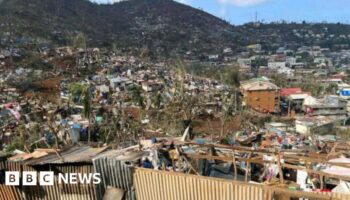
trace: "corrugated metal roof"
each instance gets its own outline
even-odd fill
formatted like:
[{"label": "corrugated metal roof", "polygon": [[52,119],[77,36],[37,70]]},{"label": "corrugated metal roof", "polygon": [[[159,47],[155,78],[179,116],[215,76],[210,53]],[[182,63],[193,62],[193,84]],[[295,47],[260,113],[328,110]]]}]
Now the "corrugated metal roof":
[{"label": "corrugated metal roof", "polygon": [[22,195],[20,191],[17,187],[13,186],[9,186],[2,184],[0,184],[0,199],[15,200],[19,200],[23,199]]},{"label": "corrugated metal roof", "polygon": [[56,164],[73,163],[86,162],[90,163],[92,162],[92,158],[96,156],[107,149],[107,147],[99,148],[93,148],[89,146],[75,146],[65,150],[64,150],[58,153],[52,153],[42,157],[36,158],[32,158],[24,162],[24,164],[29,165],[37,165],[52,164]]},{"label": "corrugated metal roof", "polygon": [[289,95],[289,97],[288,98],[292,100],[303,99],[304,99],[309,96],[311,95],[307,93],[302,93],[300,94],[293,94]]},{"label": "corrugated metal roof", "polygon": [[291,95],[292,94],[298,94],[302,93],[302,89],[300,88],[282,88],[280,92],[280,94],[282,97]]},{"label": "corrugated metal roof", "polygon": [[278,90],[279,88],[274,84],[270,82],[264,81],[254,81],[256,82],[247,83],[242,85],[241,88],[244,90],[250,91],[267,90]]}]

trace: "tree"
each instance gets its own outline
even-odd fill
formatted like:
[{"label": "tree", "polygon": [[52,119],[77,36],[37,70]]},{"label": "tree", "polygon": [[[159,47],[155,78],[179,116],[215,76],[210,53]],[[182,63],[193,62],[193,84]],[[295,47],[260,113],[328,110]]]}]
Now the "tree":
[{"label": "tree", "polygon": [[222,137],[226,134],[225,130],[225,126],[229,118],[233,116],[237,110],[237,93],[234,89],[227,93],[223,92],[221,96],[222,98],[222,104],[220,120],[221,120],[221,130],[220,137]]},{"label": "tree", "polygon": [[85,33],[79,33],[74,39],[73,44],[75,48],[83,48],[81,49],[85,50],[87,49],[86,38],[84,34]]},{"label": "tree", "polygon": [[144,97],[142,95],[142,88],[137,86],[135,86],[131,88],[132,98],[135,103],[136,103],[143,109],[145,108],[144,99]]},{"label": "tree", "polygon": [[85,86],[81,84],[77,83],[73,83],[69,85],[69,93],[70,91],[69,101],[72,101],[74,103],[80,103],[81,98],[83,95],[84,89],[85,91]]},{"label": "tree", "polygon": [[233,69],[231,69],[225,73],[222,81],[233,87],[239,87],[240,83],[240,76],[239,71],[235,68]]},{"label": "tree", "polygon": [[275,73],[271,75],[271,79],[273,79],[275,84],[280,87],[287,87],[288,85],[288,81],[287,81],[288,79],[286,75],[285,74],[281,74]]},{"label": "tree", "polygon": [[163,98],[160,92],[157,92],[156,96],[153,98],[154,104],[157,109],[160,109],[163,99]]},{"label": "tree", "polygon": [[88,120],[89,127],[88,128],[88,142],[90,145],[91,135],[91,110],[92,112],[91,105],[91,100],[90,91],[90,87],[85,87],[83,91],[83,97],[84,115]]},{"label": "tree", "polygon": [[[175,60],[172,64],[176,69],[177,73],[177,79],[178,81],[174,83],[172,90],[173,94],[170,101],[164,101],[165,105],[164,114],[165,115],[164,119],[167,125],[168,125],[167,130],[171,129],[170,127],[175,125],[176,127],[173,132],[174,134],[182,133],[189,125],[191,128],[192,119],[193,121],[195,111],[198,105],[199,100],[198,95],[185,91],[184,85],[184,81],[186,77],[186,73],[185,69],[186,65],[183,61],[179,60]],[[174,121],[182,123],[176,123],[178,124],[173,123]],[[183,130],[178,129],[181,127]],[[178,127],[179,124],[183,124]]]},{"label": "tree", "polygon": [[325,92],[327,92],[329,94],[336,94],[336,93],[338,89],[338,85],[335,83],[331,83],[327,86],[329,87],[326,87]]}]

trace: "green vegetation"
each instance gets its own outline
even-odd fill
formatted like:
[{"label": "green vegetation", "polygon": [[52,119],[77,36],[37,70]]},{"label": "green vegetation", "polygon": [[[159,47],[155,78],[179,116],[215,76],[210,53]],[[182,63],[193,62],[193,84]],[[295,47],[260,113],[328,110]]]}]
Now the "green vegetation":
[{"label": "green vegetation", "polygon": [[136,103],[142,108],[144,109],[145,107],[144,101],[144,97],[142,95],[142,88],[138,86],[134,86],[129,89],[131,92],[132,96],[132,100]]},{"label": "green vegetation", "polygon": [[86,86],[78,83],[73,83],[69,85],[70,96],[70,100],[74,103],[80,103],[82,97],[84,93],[85,90],[86,92]]},{"label": "green vegetation", "polygon": [[188,65],[185,66],[186,71],[191,74],[202,77],[205,77],[217,80],[220,80],[225,83],[231,86],[238,87],[240,83],[240,80],[244,80],[246,78],[241,74],[240,74],[238,70],[238,66],[233,65],[231,66],[226,66],[220,67],[208,64],[201,63],[197,62],[199,63],[192,63]]}]

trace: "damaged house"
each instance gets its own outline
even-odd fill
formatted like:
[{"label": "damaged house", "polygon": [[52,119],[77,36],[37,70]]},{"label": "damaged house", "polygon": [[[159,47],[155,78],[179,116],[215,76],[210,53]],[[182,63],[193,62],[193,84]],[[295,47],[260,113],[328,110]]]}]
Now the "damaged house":
[{"label": "damaged house", "polygon": [[279,104],[280,106],[280,89],[274,84],[270,82],[266,81],[253,81],[255,82],[250,82],[242,84],[241,87],[241,91],[243,95],[243,106],[245,106],[264,113],[276,113],[280,111]]},{"label": "damaged house", "polygon": [[303,109],[305,113],[309,116],[328,116],[336,120],[345,119],[347,112],[346,108],[347,106],[347,102],[343,99],[338,96],[326,96],[322,99],[317,99],[311,96],[310,96],[306,98],[305,99],[303,103]]}]

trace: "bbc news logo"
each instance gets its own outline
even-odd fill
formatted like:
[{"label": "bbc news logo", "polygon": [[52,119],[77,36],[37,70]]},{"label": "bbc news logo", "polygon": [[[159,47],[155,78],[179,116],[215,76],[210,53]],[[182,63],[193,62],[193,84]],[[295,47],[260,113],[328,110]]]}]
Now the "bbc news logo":
[{"label": "bbc news logo", "polygon": [[[22,177],[20,176],[20,172],[14,171],[7,171],[9,172],[5,172],[5,184],[11,186],[19,186],[20,184],[21,179],[22,181],[22,185],[25,186],[34,186],[38,184],[41,185],[46,186],[50,186],[54,185],[54,179],[55,177],[54,172],[36,172],[28,171],[22,172]],[[90,173],[86,174],[78,173],[67,173],[65,174],[59,173],[57,177],[58,179],[58,183],[61,184],[89,184],[94,183],[92,184],[97,184],[101,183],[100,173]]]}]

